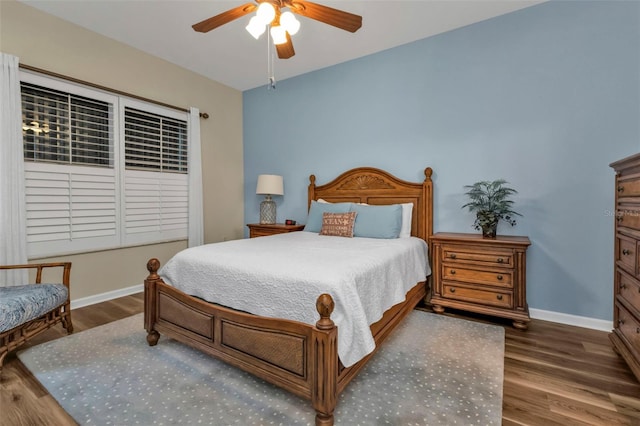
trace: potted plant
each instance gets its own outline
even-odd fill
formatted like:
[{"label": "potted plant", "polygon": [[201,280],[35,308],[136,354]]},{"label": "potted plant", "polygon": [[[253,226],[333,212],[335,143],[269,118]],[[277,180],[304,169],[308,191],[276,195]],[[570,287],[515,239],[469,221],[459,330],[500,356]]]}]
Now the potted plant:
[{"label": "potted plant", "polygon": [[481,181],[464,187],[469,190],[464,194],[469,197],[470,201],[461,207],[467,208],[472,212],[476,212],[476,218],[472,226],[478,230],[482,230],[482,234],[484,238],[495,238],[496,236],[498,221],[503,220],[513,226],[517,223],[514,218],[514,215],[523,216],[512,209],[513,201],[509,198],[518,191],[507,186],[508,182],[503,179],[499,179],[494,181]]}]

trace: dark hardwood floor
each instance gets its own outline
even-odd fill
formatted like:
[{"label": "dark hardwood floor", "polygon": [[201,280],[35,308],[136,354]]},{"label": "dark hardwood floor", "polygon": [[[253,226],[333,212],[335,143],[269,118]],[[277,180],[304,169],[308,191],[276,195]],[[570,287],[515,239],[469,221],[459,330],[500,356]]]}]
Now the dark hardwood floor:
[{"label": "dark hardwood floor", "polygon": [[[506,331],[503,409],[503,425],[596,425],[600,426],[621,425],[640,425],[640,385],[623,361],[612,349],[606,332],[597,331],[532,319],[528,331],[516,331],[508,323],[495,319],[447,312],[446,315],[503,325]],[[0,426],[73,425],[73,421],[12,353],[7,356],[0,381]],[[141,312],[143,308],[142,294],[137,294],[74,310],[72,314],[75,333]],[[63,328],[59,325],[32,340],[26,347],[64,336]]]}]

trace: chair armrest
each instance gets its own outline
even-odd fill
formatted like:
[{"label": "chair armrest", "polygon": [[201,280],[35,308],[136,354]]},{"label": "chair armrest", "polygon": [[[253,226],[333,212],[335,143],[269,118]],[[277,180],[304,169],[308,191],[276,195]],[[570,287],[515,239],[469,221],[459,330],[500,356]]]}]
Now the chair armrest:
[{"label": "chair armrest", "polygon": [[36,280],[35,284],[40,284],[42,281],[42,274],[44,268],[50,268],[63,267],[62,276],[62,282],[69,290],[70,280],[70,273],[72,262],[51,262],[49,263],[30,264],[10,265],[0,265],[0,270],[13,269],[37,269],[36,274]]}]

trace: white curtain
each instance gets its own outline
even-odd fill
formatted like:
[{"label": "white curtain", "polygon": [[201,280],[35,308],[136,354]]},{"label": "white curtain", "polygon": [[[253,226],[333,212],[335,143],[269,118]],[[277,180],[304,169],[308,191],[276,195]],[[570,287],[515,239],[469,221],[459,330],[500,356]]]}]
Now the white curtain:
[{"label": "white curtain", "polygon": [[189,114],[189,131],[188,138],[189,142],[188,159],[188,169],[189,187],[188,198],[189,202],[188,207],[189,212],[188,231],[188,246],[192,247],[204,244],[203,201],[202,166],[201,157],[200,119],[199,110],[191,106]]},{"label": "white curtain", "polygon": [[[26,222],[24,180],[24,169],[21,102],[19,74],[19,59],[11,55],[0,53],[0,264],[27,264]],[[26,284],[28,279],[27,270],[0,270],[0,286]]]}]

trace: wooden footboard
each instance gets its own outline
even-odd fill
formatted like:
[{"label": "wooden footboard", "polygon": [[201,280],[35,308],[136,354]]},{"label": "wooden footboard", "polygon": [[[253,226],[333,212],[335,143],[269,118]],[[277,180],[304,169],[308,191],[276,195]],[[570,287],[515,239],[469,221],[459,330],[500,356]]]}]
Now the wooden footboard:
[{"label": "wooden footboard", "polygon": [[[157,273],[160,265],[158,259],[151,259],[146,266],[150,274],[145,281],[145,301],[144,320],[148,343],[153,346],[162,334],[198,349],[304,398],[311,400],[316,413],[316,425],[332,425],[334,421],[333,414],[339,394],[373,354],[368,355],[350,368],[343,368],[339,362],[337,348],[337,328],[330,317],[335,305],[329,294],[318,296],[316,307],[320,317],[315,326],[290,320],[261,317],[213,304],[188,295],[163,282]],[[424,282],[415,286],[409,293],[405,302],[394,306],[386,312],[383,318],[372,326],[377,348],[393,329],[415,306],[426,294]]]}]

